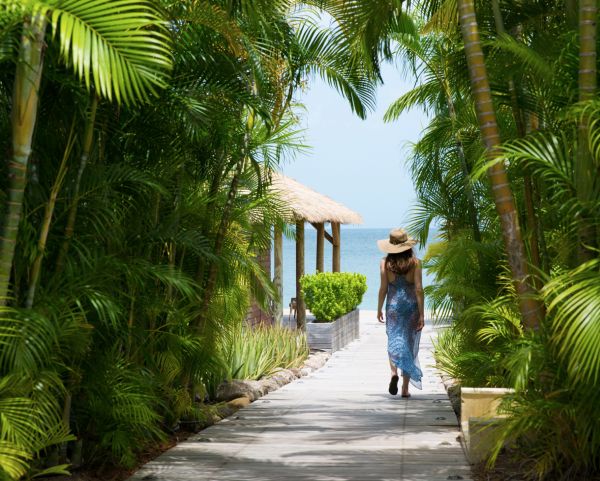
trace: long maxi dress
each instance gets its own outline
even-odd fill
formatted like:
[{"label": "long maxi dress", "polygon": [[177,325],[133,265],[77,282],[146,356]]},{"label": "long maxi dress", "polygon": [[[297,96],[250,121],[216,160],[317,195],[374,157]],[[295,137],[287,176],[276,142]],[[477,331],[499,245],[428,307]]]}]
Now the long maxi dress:
[{"label": "long maxi dress", "polygon": [[391,361],[401,372],[402,376],[410,376],[410,383],[418,389],[422,389],[422,372],[418,359],[418,354],[421,332],[416,330],[416,325],[418,321],[419,312],[416,294],[415,285],[405,279],[405,275],[396,275],[395,279],[388,283],[388,289],[386,299],[386,331],[388,338],[388,354]]}]

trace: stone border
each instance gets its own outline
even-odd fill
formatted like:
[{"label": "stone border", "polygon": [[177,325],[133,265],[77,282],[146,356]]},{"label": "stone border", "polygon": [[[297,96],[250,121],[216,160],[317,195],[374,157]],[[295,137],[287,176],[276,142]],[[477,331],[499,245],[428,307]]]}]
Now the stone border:
[{"label": "stone border", "polygon": [[[270,392],[274,391],[296,379],[306,376],[319,369],[326,363],[331,356],[330,353],[323,351],[314,351],[308,357],[300,368],[284,369],[278,370],[272,375],[259,381],[249,380],[238,380],[226,381],[218,386],[216,396],[217,402],[226,402],[233,407],[239,405],[238,409],[245,406]],[[243,401],[244,397],[247,401]]]}]

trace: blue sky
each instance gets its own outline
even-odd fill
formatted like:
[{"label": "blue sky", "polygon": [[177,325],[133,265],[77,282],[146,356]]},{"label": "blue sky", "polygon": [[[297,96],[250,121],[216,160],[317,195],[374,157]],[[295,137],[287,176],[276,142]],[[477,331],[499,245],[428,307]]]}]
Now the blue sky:
[{"label": "blue sky", "polygon": [[427,124],[427,117],[421,110],[414,110],[406,113],[393,123],[384,123],[383,116],[388,106],[398,97],[413,87],[412,79],[404,79],[396,67],[390,64],[383,66],[382,74],[384,83],[378,90],[376,111],[369,114],[366,120],[362,120],[352,112],[347,101],[331,87],[319,79],[313,79],[310,90],[300,98],[306,109],[302,114],[305,131],[305,142],[312,147],[310,151],[283,165],[283,173],[326,195],[360,213],[365,221],[362,227],[395,227],[405,223],[410,209],[414,202],[415,195],[406,164],[408,152],[408,143],[417,141],[421,131]]}]

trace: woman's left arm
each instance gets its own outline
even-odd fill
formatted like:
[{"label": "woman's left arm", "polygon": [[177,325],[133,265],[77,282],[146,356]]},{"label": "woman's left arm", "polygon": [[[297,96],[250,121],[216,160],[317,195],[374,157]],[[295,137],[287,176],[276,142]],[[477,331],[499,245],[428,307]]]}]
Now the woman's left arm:
[{"label": "woman's left arm", "polygon": [[414,277],[415,288],[419,313],[418,321],[416,328],[417,331],[421,331],[424,326],[424,291],[422,281],[422,271],[421,264],[420,260],[417,260],[417,264],[415,268]]},{"label": "woman's left arm", "polygon": [[379,322],[384,322],[383,309],[383,305],[387,294],[388,282],[387,273],[385,265],[385,258],[380,261],[380,287],[378,297],[377,318]]}]

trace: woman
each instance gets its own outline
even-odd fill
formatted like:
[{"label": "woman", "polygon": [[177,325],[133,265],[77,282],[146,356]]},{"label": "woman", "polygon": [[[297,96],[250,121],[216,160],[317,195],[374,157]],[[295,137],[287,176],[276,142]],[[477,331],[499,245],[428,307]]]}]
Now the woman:
[{"label": "woman", "polygon": [[424,326],[424,296],[422,284],[422,272],[419,259],[415,257],[412,248],[418,241],[409,238],[404,229],[395,229],[390,232],[389,239],[377,240],[378,248],[388,255],[380,262],[381,284],[379,292],[377,317],[380,323],[385,321],[382,310],[384,300],[387,298],[386,307],[386,331],[388,338],[388,351],[391,374],[389,389],[390,394],[394,395],[398,394],[399,368],[403,379],[401,396],[405,398],[409,398],[409,382],[421,390],[422,372],[417,358],[421,331]]}]

